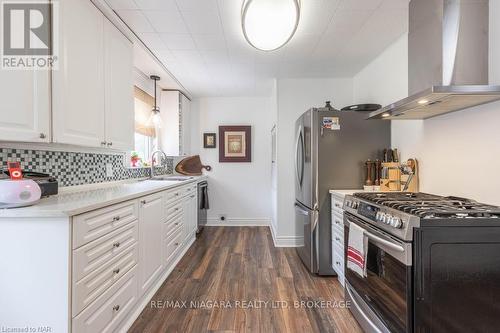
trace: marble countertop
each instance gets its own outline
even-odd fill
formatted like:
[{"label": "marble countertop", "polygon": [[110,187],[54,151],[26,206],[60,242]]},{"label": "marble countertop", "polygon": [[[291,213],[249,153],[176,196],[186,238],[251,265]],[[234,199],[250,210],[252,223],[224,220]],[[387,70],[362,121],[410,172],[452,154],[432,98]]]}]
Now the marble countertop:
[{"label": "marble countertop", "polygon": [[0,218],[57,218],[73,216],[104,207],[150,194],[188,184],[198,182],[207,178],[206,176],[199,176],[185,181],[147,180],[101,184],[94,184],[80,188],[62,189],[58,195],[53,196],[46,198],[42,198],[37,204],[28,207],[8,209],[0,209]]},{"label": "marble countertop", "polygon": [[344,196],[347,195],[351,195],[355,193],[362,192],[366,192],[362,189],[358,189],[340,190],[332,189],[328,192],[331,194],[335,194],[334,193]]}]

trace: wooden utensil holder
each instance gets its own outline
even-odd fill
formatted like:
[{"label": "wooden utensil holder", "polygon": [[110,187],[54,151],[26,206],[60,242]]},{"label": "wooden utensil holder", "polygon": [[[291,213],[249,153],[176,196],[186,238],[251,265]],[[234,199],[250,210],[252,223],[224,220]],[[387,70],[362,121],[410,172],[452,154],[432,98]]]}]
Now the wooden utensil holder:
[{"label": "wooden utensil holder", "polygon": [[388,170],[387,178],[381,178],[380,183],[380,191],[384,192],[401,191],[401,175],[400,164],[396,162],[382,162],[382,168],[387,168]]}]

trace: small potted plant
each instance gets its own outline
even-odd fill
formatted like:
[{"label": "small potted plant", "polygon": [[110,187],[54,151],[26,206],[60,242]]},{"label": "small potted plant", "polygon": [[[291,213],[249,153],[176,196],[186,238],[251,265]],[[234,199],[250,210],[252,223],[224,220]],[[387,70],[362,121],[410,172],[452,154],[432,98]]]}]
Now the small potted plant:
[{"label": "small potted plant", "polygon": [[132,167],[136,167],[139,165],[137,165],[140,161],[141,159],[138,154],[137,152],[133,151],[131,154],[131,161]]}]

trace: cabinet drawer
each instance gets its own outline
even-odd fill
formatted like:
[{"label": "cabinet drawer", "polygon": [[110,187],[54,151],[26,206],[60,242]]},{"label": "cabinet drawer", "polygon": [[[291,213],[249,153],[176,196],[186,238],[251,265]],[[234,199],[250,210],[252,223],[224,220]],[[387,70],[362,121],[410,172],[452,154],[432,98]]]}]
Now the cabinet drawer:
[{"label": "cabinet drawer", "polygon": [[137,265],[119,279],[116,283],[97,299],[88,307],[72,320],[72,331],[76,333],[93,333],[98,332],[103,333],[112,332],[119,328],[120,323],[125,319],[134,306],[137,301],[138,296],[138,288]]},{"label": "cabinet drawer", "polygon": [[173,232],[177,230],[177,228],[182,228],[183,226],[184,214],[182,213],[176,216],[172,219],[164,223],[162,227],[162,231],[163,239],[169,237]]},{"label": "cabinet drawer", "polygon": [[174,219],[175,217],[183,212],[183,202],[184,201],[180,200],[167,206],[167,210],[166,219],[168,221]]},{"label": "cabinet drawer", "polygon": [[332,195],[331,198],[331,207],[332,211],[342,214],[343,212],[343,201],[344,199],[345,198]]},{"label": "cabinet drawer", "polygon": [[106,264],[122,253],[126,251],[138,241],[138,223],[137,220],[102,237],[73,251],[73,283],[78,281],[93,271]]},{"label": "cabinet drawer", "polygon": [[73,217],[73,249],[77,248],[96,239],[133,221],[138,218],[138,206],[137,201],[129,201],[127,202],[111,206]]},{"label": "cabinet drawer", "polygon": [[181,198],[183,193],[183,191],[182,187],[179,187],[166,191],[165,196],[166,201],[167,205],[170,205],[174,201]]},{"label": "cabinet drawer", "polygon": [[189,195],[195,193],[197,190],[197,185],[195,184],[189,184],[191,185],[187,185],[184,189],[184,191],[183,191],[185,195]]},{"label": "cabinet drawer", "polygon": [[167,237],[166,241],[165,239],[163,251],[164,249],[163,259],[164,257],[164,262],[168,262],[172,260],[172,259],[178,252],[182,245],[183,231],[183,226],[181,225],[176,229],[174,229],[174,230],[169,237]]},{"label": "cabinet drawer", "polygon": [[334,212],[333,211],[331,217],[332,219],[332,240],[333,238],[333,233],[334,233],[336,229],[338,232],[342,232],[343,235],[344,226],[343,223],[343,215],[338,214]]},{"label": "cabinet drawer", "polygon": [[73,316],[75,316],[88,306],[118,280],[137,264],[138,258],[138,252],[137,243],[135,243],[129,250],[118,256],[108,263],[79,281],[75,284],[73,284],[73,296],[72,300],[73,304],[72,309]]},{"label": "cabinet drawer", "polygon": [[344,262],[343,255],[340,255],[339,256],[338,251],[334,251],[333,260],[333,261],[332,265],[334,270],[340,275],[344,275]]}]

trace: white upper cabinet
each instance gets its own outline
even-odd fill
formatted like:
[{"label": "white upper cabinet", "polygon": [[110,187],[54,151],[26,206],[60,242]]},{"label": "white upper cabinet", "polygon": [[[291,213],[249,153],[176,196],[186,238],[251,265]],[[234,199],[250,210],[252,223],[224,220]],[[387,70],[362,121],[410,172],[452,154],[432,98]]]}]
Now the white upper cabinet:
[{"label": "white upper cabinet", "polygon": [[59,70],[53,70],[53,110],[54,142],[92,147],[102,147],[105,140],[105,111],[104,52],[104,39],[103,34],[104,16],[89,0],[65,0],[60,2],[60,17],[59,41],[60,57]]},{"label": "white upper cabinet", "polygon": [[60,69],[53,71],[53,110],[54,142],[92,147],[104,147],[122,150],[132,150],[134,143],[134,112],[133,89],[133,54],[132,43],[88,0],[66,0],[60,3],[60,27],[59,31]]},{"label": "white upper cabinet", "polygon": [[134,121],[133,78],[133,45],[112,23],[105,19],[104,24],[105,48],[104,46],[105,58],[105,127],[106,145],[111,148],[123,150],[133,150],[134,144]]},{"label": "white upper cabinet", "polygon": [[178,91],[162,91],[161,94],[160,111],[160,115],[162,119],[162,127],[160,131],[160,142],[162,150],[169,156],[184,156],[189,155],[190,139],[190,101],[183,94]]},{"label": "white upper cabinet", "polygon": [[49,78],[50,72],[45,70],[32,71],[26,70],[1,70],[0,81],[0,140],[5,141],[44,142],[49,142],[50,138],[50,111],[49,88]]}]

